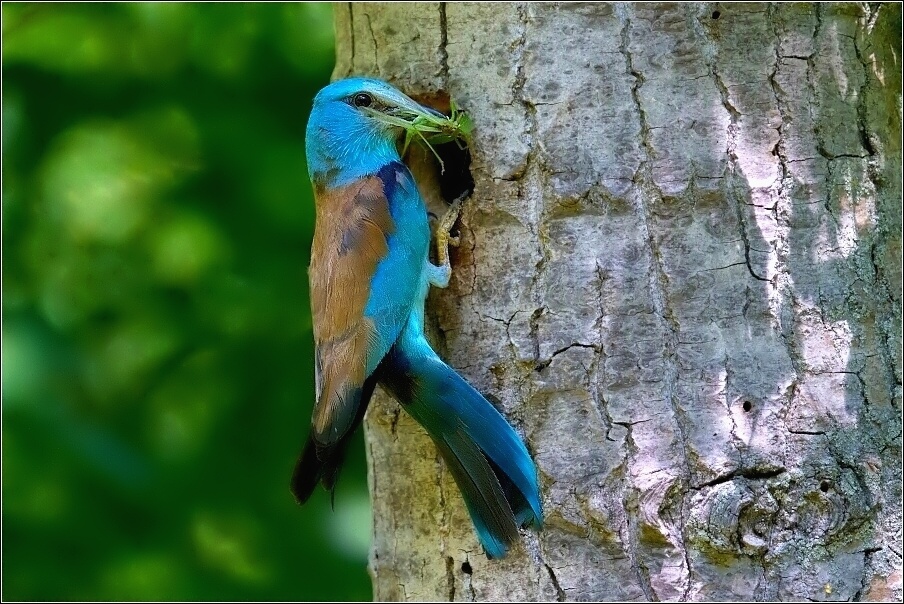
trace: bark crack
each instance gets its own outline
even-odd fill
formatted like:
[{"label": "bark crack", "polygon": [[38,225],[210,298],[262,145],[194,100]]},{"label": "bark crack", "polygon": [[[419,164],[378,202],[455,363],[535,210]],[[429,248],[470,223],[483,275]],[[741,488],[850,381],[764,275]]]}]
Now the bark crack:
[{"label": "bark crack", "polygon": [[[527,154],[523,164],[512,177],[518,182],[518,197],[528,203],[532,209],[535,227],[527,226],[532,230],[538,244],[539,259],[536,264],[529,288],[535,307],[544,307],[544,296],[541,290],[541,284],[545,283],[547,266],[551,255],[549,244],[549,224],[544,196],[531,194],[528,192],[545,190],[543,177],[536,163],[537,148],[536,141],[538,126],[535,104],[525,96],[525,88],[527,80],[525,53],[530,17],[528,3],[518,3],[517,10],[519,27],[512,54],[515,67],[515,76],[512,88],[513,99],[522,106],[527,127],[522,130],[521,138],[527,149]],[[535,322],[537,317],[535,312],[532,322],[532,334],[537,334]],[[539,344],[537,342],[535,360],[539,360]]]},{"label": "bark crack", "polygon": [[449,57],[448,52],[448,34],[447,11],[447,2],[439,2],[440,33],[440,50],[439,54],[440,58],[441,75],[444,87],[448,92],[449,86],[449,66],[448,61]]},{"label": "bark crack", "polygon": [[[777,232],[775,264],[776,275],[773,285],[777,290],[777,308],[773,309],[777,320],[777,328],[788,355],[793,373],[790,384],[781,399],[781,407],[777,415],[787,432],[793,433],[786,423],[786,416],[797,394],[799,379],[807,373],[801,362],[801,355],[795,335],[799,306],[790,269],[790,242],[791,234],[790,217],[793,212],[793,202],[786,187],[786,182],[793,186],[787,153],[786,132],[790,110],[787,106],[778,77],[783,63],[781,51],[782,37],[777,14],[778,8],[770,4],[767,14],[774,38],[773,52],[774,62],[768,79],[779,115],[778,138],[774,153],[778,157],[781,173],[771,193]],[[814,49],[806,58],[806,81],[808,98],[807,109],[811,122],[814,126],[813,136],[816,141],[814,106],[816,102],[814,78]],[[816,10],[817,23],[813,30],[811,44],[815,50],[820,25],[819,6]]]},{"label": "bark crack", "polygon": [[[864,81],[858,92],[857,106],[858,128],[863,148],[868,153],[867,166],[867,175],[874,189],[873,193],[877,200],[877,213],[881,213],[880,191],[884,197],[885,188],[882,167],[886,160],[886,153],[878,133],[870,130],[867,97],[870,90],[874,89],[876,78],[874,72],[876,68],[865,54],[865,49],[861,47],[861,40],[867,44],[881,12],[885,9],[885,5],[879,4],[874,7],[868,4],[864,7],[867,12],[865,23],[861,20],[861,25],[854,39],[855,54],[862,67]],[[882,279],[882,272],[876,259],[876,249],[880,242],[888,236],[880,221],[879,229],[871,235],[869,259],[873,270],[872,287],[878,290],[875,297],[881,313],[888,317],[895,315],[894,308],[900,305],[893,298],[887,279]],[[880,322],[879,329],[883,336],[879,340],[879,349],[886,372],[891,375],[889,397],[895,402],[895,386],[900,384],[895,374],[895,347],[893,331],[887,328],[885,322]]]},{"label": "bark crack", "polygon": [[[617,11],[622,21],[620,52],[624,57],[627,71],[635,79],[630,91],[638,118],[645,157],[640,162],[634,178],[640,192],[634,196],[634,210],[639,219],[641,235],[646,242],[649,253],[649,289],[653,308],[661,323],[664,339],[663,372],[664,398],[668,401],[675,427],[675,431],[681,446],[681,464],[685,478],[689,481],[692,475],[688,454],[689,448],[677,388],[679,377],[679,370],[676,358],[679,339],[680,326],[668,302],[668,285],[657,240],[651,228],[652,218],[647,202],[647,197],[653,200],[661,199],[662,195],[653,177],[651,164],[656,154],[651,141],[651,130],[639,91],[645,82],[644,76],[636,66],[630,48],[631,27],[630,8],[619,5]],[[683,531],[670,527],[672,545],[682,553],[684,565],[684,587],[681,599],[687,601],[691,588],[691,563]],[[682,526],[686,513],[688,490],[680,477],[674,485],[680,492],[680,513]],[[644,589],[648,596],[657,594],[647,576]]]},{"label": "bark crack", "polygon": [[[439,505],[442,512],[439,530],[440,540],[440,552],[445,553],[449,547],[447,542],[450,531],[450,520],[449,522],[450,511],[447,505],[443,480],[445,465],[438,451],[435,455],[436,471],[436,485],[439,495]],[[453,575],[452,591],[454,596],[454,577]]]},{"label": "bark crack", "polygon": [[607,278],[605,272],[597,260],[596,265],[596,277],[597,281],[596,294],[596,299],[598,314],[595,324],[597,335],[597,347],[593,365],[591,369],[590,390],[594,406],[598,415],[605,425],[605,440],[612,441],[610,433],[613,422],[608,410],[608,406],[601,391],[600,383],[605,383],[605,377],[600,375],[601,371],[605,373],[604,325],[603,321],[605,314],[603,289]]},{"label": "bark crack", "polygon": [[355,40],[354,17],[354,3],[352,2],[347,3],[347,7],[349,18],[350,44],[350,51],[351,55],[350,60],[351,72],[354,73],[355,50]]},{"label": "bark crack", "polygon": [[514,100],[522,105],[525,115],[525,120],[528,125],[527,129],[522,131],[522,139],[528,151],[522,173],[527,172],[531,164],[535,152],[534,139],[537,125],[535,109],[525,96],[524,91],[526,80],[525,55],[528,21],[528,3],[518,3],[517,8],[519,28],[512,53],[512,57],[515,67],[515,76],[512,86],[512,95]]},{"label": "bark crack", "polygon": [[[621,501],[625,513],[624,517],[625,521],[620,531],[623,550],[631,565],[640,587],[648,601],[654,601],[658,598],[650,580],[649,571],[638,556],[637,532],[632,526],[632,518],[639,516],[639,511],[635,497],[629,497],[629,491],[623,487]],[[626,430],[623,461],[625,475],[628,474],[638,448],[633,438],[632,423],[620,423]]]},{"label": "bark crack", "polygon": [[566,594],[560,585],[560,584],[552,567],[548,564],[544,562],[544,565],[551,581],[556,591],[556,601],[561,602],[566,601]]},{"label": "bark crack", "polygon": [[445,563],[447,587],[447,600],[450,602],[454,601],[456,592],[454,566],[455,568],[455,559],[451,556],[446,556]]},{"label": "bark crack", "polygon": [[382,75],[378,57],[378,44],[373,29],[370,15],[365,11],[364,14],[367,24],[367,28],[373,44],[373,51],[374,69],[377,75]]},{"label": "bark crack", "polygon": [[399,440],[398,439],[398,435],[397,428],[401,415],[401,409],[399,405],[395,403],[393,398],[392,407],[392,416],[390,422],[390,433],[395,441]]},{"label": "bark crack", "polygon": [[810,98],[811,110],[810,108],[811,119],[814,126],[813,132],[817,151],[822,157],[827,158],[832,156],[827,150],[825,143],[817,117],[820,107],[820,97],[818,88],[815,81],[817,71],[816,70],[817,45],[822,31],[822,8],[821,4],[816,4],[814,12],[816,20],[816,25],[813,31],[812,42],[814,51],[808,59],[808,82],[811,94]]},{"label": "bark crack", "polygon": [[[728,156],[728,168],[730,176],[728,180],[729,187],[733,188],[734,179],[739,172],[738,163],[738,157],[736,151],[739,125],[742,115],[731,99],[731,93],[723,78],[716,67],[717,61],[710,56],[707,61],[713,81],[719,93],[722,105],[729,117],[729,123],[726,129],[726,152]],[[768,278],[758,274],[754,269],[751,259],[751,252],[752,248],[748,234],[749,223],[745,214],[743,205],[739,200],[738,195],[733,195],[736,201],[736,210],[738,218],[739,234],[744,246],[744,262],[750,275],[755,279],[760,281],[769,282]],[[713,43],[704,26],[702,30],[707,42]],[[774,84],[774,71],[769,81]],[[781,142],[781,125],[779,129],[779,139]],[[783,166],[782,175],[782,180],[786,172]],[[776,145],[776,154],[781,153]]]},{"label": "bark crack", "polygon": [[864,563],[863,561],[864,571],[860,587],[853,597],[851,601],[862,601],[863,595],[869,588],[869,578],[871,576],[873,554],[883,550],[880,546],[863,549]]},{"label": "bark crack", "polygon": [[535,367],[535,371],[540,372],[551,364],[555,357],[572,349],[573,348],[580,348],[591,349],[599,353],[600,349],[597,344],[590,344],[579,342],[572,342],[572,343],[553,352],[549,358],[539,362]]},{"label": "bark crack", "polygon": [[720,95],[722,104],[729,115],[730,119],[727,129],[727,140],[726,151],[730,159],[734,163],[737,161],[736,148],[737,143],[738,123],[742,116],[741,112],[735,107],[731,100],[730,91],[716,68],[716,61],[711,61],[709,66],[712,76]]},{"label": "bark crack", "polygon": [[[723,359],[723,365],[725,372],[725,388],[722,393],[725,399],[725,407],[727,415],[732,425],[730,432],[731,438],[731,444],[734,449],[736,457],[736,463],[740,466],[743,462],[743,451],[744,443],[737,433],[738,426],[732,410],[730,401],[728,400],[727,385],[733,383],[733,370],[726,353]],[[746,318],[746,308],[743,314]]]},{"label": "bark crack", "polygon": [[783,468],[765,470],[755,469],[746,469],[736,470],[724,475],[703,483],[697,486],[690,486],[694,490],[701,490],[705,488],[714,486],[732,481],[738,478],[744,478],[748,480],[768,480],[785,474],[787,470]]},{"label": "bark crack", "polygon": [[[870,132],[868,124],[867,105],[866,100],[871,81],[870,64],[868,60],[864,55],[859,42],[860,36],[854,36],[854,43],[855,54],[862,67],[864,80],[858,92],[857,104],[858,128],[862,146],[870,158],[868,174],[874,186],[878,189],[878,183],[876,182],[878,165],[876,160],[881,144],[877,136]],[[868,34],[873,16],[868,14],[866,29]]]}]

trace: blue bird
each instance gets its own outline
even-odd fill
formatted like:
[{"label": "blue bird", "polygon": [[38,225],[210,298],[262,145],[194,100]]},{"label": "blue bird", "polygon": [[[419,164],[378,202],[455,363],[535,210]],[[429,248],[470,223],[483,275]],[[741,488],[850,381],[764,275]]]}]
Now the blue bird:
[{"label": "blue bird", "polygon": [[424,337],[424,304],[430,286],[447,287],[451,273],[447,245],[457,243],[448,232],[458,215],[459,201],[454,204],[439,225],[437,234],[438,266],[429,261],[430,230],[427,211],[409,169],[401,161],[397,145],[408,124],[421,117],[444,117],[432,109],[424,107],[383,81],[354,77],[330,84],[316,95],[306,130],[306,154],[316,202],[316,219],[309,274],[315,345],[315,401],[310,434],[295,467],[290,488],[300,504],[307,501],[319,481],[332,495],[351,435],[359,427],[377,382],[430,434],[458,486],[484,549],[490,558],[501,558],[519,537],[518,526],[540,528],[542,517],[536,468],[520,438],[499,412],[434,352]]}]

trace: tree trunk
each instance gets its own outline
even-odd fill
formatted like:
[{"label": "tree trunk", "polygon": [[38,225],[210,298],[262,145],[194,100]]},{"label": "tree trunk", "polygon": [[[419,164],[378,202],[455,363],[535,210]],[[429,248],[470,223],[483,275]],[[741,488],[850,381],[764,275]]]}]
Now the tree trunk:
[{"label": "tree trunk", "polygon": [[901,5],[807,5],[337,4],[338,76],[361,74],[385,78],[412,94],[447,92],[474,116],[474,196],[465,206],[451,287],[428,298],[438,352],[474,386],[499,401],[502,412],[524,437],[539,469],[547,525],[498,562],[483,556],[457,489],[425,432],[384,395],[377,395],[366,421],[374,520],[373,579],[377,600],[901,599]]}]

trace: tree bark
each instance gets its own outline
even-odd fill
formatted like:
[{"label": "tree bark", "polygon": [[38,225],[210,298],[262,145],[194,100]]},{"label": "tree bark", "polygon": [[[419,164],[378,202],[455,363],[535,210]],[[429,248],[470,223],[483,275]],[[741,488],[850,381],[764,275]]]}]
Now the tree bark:
[{"label": "tree bark", "polygon": [[445,91],[474,116],[474,193],[461,218],[462,245],[453,256],[453,284],[428,298],[438,352],[474,386],[492,398],[527,442],[539,469],[547,525],[498,562],[483,556],[457,489],[425,432],[383,394],[374,401],[365,421],[374,515],[374,597],[381,600],[502,600],[901,599],[901,5],[811,5],[337,4],[338,77],[356,73],[384,78],[413,95]]}]

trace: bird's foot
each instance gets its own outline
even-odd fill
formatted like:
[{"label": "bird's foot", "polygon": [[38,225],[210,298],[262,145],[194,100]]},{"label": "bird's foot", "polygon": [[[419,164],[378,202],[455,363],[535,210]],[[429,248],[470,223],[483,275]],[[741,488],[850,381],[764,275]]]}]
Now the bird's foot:
[{"label": "bird's foot", "polygon": [[451,230],[459,216],[465,195],[462,195],[453,202],[445,213],[437,226],[437,231],[436,231],[438,259],[441,265],[448,264],[449,255],[448,250],[449,245],[456,247],[460,244],[460,238],[457,236],[451,236]]},{"label": "bird's foot", "polygon": [[467,195],[466,192],[454,201],[443,216],[437,226],[436,233],[437,259],[440,265],[436,267],[434,279],[431,279],[431,284],[438,287],[443,288],[447,286],[451,275],[451,267],[449,259],[449,245],[456,247],[460,244],[460,236],[452,236],[450,232],[459,216],[463,202]]}]

